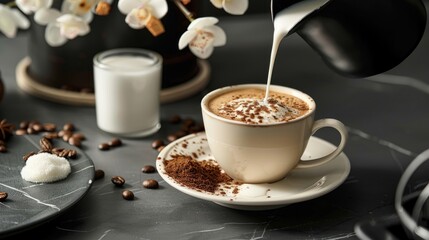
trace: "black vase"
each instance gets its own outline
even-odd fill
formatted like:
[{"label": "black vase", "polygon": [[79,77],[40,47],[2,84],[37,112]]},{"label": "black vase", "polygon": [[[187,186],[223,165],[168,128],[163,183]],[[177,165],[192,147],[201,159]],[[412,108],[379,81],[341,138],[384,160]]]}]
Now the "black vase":
[{"label": "black vase", "polygon": [[[418,45],[424,33],[426,24],[426,10],[422,0],[332,0],[321,8],[310,14],[292,29],[291,33],[297,33],[319,54],[327,65],[339,74],[349,77],[366,77],[382,73],[395,67],[408,57]],[[302,0],[272,0],[273,17],[282,10]]]},{"label": "black vase", "polygon": [[[93,91],[93,56],[99,52],[109,49],[118,48],[144,48],[159,52],[163,57],[163,72],[162,87],[166,88],[180,84],[193,78],[199,71],[196,57],[188,49],[178,50],[178,42],[181,35],[188,28],[189,22],[171,1],[167,1],[169,9],[168,13],[161,19],[165,29],[164,33],[154,38],[147,29],[132,29],[125,23],[125,16],[117,8],[117,1],[113,1],[111,13],[107,16],[95,16],[90,24],[91,32],[84,36],[76,38],[59,47],[50,47],[45,40],[45,26],[41,26],[33,21],[30,32],[28,51],[31,63],[27,70],[28,75],[41,84],[53,87],[77,91]],[[195,12],[198,7],[198,1],[193,1],[186,7]],[[60,9],[61,1],[55,1],[55,8]]]}]

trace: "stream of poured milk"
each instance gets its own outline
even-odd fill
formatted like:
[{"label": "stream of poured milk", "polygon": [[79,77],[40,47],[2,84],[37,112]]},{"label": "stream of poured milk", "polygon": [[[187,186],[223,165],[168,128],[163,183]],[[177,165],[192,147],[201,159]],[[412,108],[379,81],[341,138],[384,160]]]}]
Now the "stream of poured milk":
[{"label": "stream of poured milk", "polygon": [[283,38],[288,35],[291,29],[296,25],[309,14],[318,9],[330,1],[331,0],[305,0],[295,4],[281,11],[275,16],[273,20],[274,26],[273,43],[271,53],[268,75],[266,90],[265,94],[264,103],[267,104],[269,96],[269,90],[271,82],[273,69],[275,60],[278,50],[280,44]]}]

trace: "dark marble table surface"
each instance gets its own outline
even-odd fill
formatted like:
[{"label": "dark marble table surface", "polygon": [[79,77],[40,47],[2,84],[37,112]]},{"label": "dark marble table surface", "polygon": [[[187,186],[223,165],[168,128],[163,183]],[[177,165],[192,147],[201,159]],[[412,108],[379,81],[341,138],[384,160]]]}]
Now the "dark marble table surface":
[{"label": "dark marble table surface", "polygon": [[[331,71],[313,51],[297,36],[291,36],[282,43],[274,73],[273,83],[299,89],[311,95],[318,104],[316,118],[332,117],[341,120],[348,128],[350,137],[344,152],[350,159],[351,171],[345,182],[335,190],[321,197],[274,210],[262,211],[243,211],[230,209],[186,195],[169,186],[158,174],[145,175],[139,170],[146,164],[154,164],[158,153],[150,147],[153,139],[164,138],[176,127],[168,123],[167,118],[176,113],[201,121],[200,100],[208,91],[223,86],[241,83],[265,83],[272,36],[272,26],[268,15],[249,16],[222,18],[220,25],[224,28],[228,36],[228,45],[216,49],[209,61],[212,69],[211,80],[206,89],[189,98],[161,106],[162,128],[156,135],[141,139],[123,139],[125,146],[106,152],[99,151],[96,145],[113,138],[97,128],[94,108],[63,105],[39,99],[26,94],[17,87],[15,75],[15,65],[26,56],[27,40],[24,32],[12,41],[0,36],[0,67],[6,88],[6,94],[0,105],[0,118],[5,118],[14,124],[24,120],[36,119],[42,122],[53,122],[59,125],[72,121],[87,137],[83,150],[93,161],[96,169],[103,169],[106,175],[104,179],[95,181],[86,196],[70,209],[47,223],[17,234],[12,238],[51,239],[353,239],[357,238],[354,228],[358,222],[374,219],[394,212],[393,204],[395,188],[404,169],[418,154],[429,147],[429,36],[427,32],[415,52],[401,64],[388,72],[366,79],[352,79],[343,77]],[[121,196],[121,189],[115,188],[109,180],[113,175],[121,175],[127,179],[127,188],[134,190],[136,197],[135,201],[124,201]],[[160,189],[154,190],[142,188],[142,180],[150,177],[160,181]],[[338,141],[338,136],[329,130],[323,130],[316,135],[334,143]],[[1,213],[6,206],[0,204],[0,221],[8,221]],[[415,179],[414,186],[421,184],[423,179]]]}]

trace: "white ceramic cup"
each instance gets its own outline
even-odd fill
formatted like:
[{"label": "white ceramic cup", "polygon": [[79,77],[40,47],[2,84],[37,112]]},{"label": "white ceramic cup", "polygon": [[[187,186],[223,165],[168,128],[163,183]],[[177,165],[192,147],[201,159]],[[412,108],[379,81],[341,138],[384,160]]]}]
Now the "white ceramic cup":
[{"label": "white ceramic cup", "polygon": [[96,106],[97,125],[103,131],[126,137],[140,137],[147,136],[154,133],[160,129],[160,92],[162,69],[162,58],[159,54],[152,51],[141,49],[112,49],[97,54],[94,58],[94,75]]},{"label": "white ceramic cup", "polygon": [[[314,121],[316,105],[313,99],[305,93],[294,89],[281,86],[271,86],[270,90],[294,96],[308,103],[309,111],[305,115],[288,122],[253,125],[220,117],[209,110],[208,104],[211,99],[229,91],[246,88],[254,88],[265,89],[266,85],[258,84],[247,84],[227,87],[215,90],[209,93],[202,99],[201,104],[204,125],[210,150],[215,159],[226,173],[234,179],[247,183],[265,183],[274,182],[283,179],[293,168],[306,168],[318,166],[332,160],[341,153],[346,143],[348,135],[346,127],[340,121],[333,119],[323,119]],[[331,127],[337,130],[341,136],[340,142],[336,149],[326,156],[317,159],[307,160],[301,160],[309,139],[316,131],[324,127]]]}]

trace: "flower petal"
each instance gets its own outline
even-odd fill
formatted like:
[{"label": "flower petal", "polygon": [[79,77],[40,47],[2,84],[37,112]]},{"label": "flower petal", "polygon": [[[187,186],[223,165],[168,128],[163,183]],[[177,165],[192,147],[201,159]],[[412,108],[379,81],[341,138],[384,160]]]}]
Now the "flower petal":
[{"label": "flower petal", "polygon": [[45,31],[45,39],[48,44],[53,47],[61,46],[67,42],[67,38],[61,35],[59,27],[52,23],[50,24],[48,24]]},{"label": "flower petal", "polygon": [[216,8],[221,9],[223,8],[223,3],[222,5],[223,1],[224,0],[210,0],[211,2]]},{"label": "flower petal", "polygon": [[212,53],[214,49],[215,48],[211,45],[204,49],[203,49],[196,47],[191,46],[189,47],[192,53],[198,57],[202,59],[206,59],[211,56]]},{"label": "flower petal", "polygon": [[193,29],[201,29],[207,26],[210,26],[215,24],[219,21],[217,18],[213,17],[200,17],[202,18],[198,18],[191,22],[188,27],[188,30]]},{"label": "flower petal", "polygon": [[146,25],[146,21],[142,21],[137,15],[138,9],[134,9],[128,14],[127,15],[125,21],[131,28],[136,29],[143,29]]},{"label": "flower petal", "polygon": [[197,33],[198,32],[190,30],[183,33],[179,40],[178,46],[180,50],[184,48],[196,37]]},{"label": "flower petal", "polygon": [[159,19],[160,19],[165,16],[168,11],[168,5],[166,1],[167,0],[151,0],[149,3],[151,8],[151,12],[153,15],[155,17]]},{"label": "flower petal", "polygon": [[224,1],[223,7],[226,12],[232,14],[237,15],[241,15],[245,13],[248,7],[248,0],[232,0],[228,1]]},{"label": "flower petal", "polygon": [[119,0],[118,5],[118,9],[119,9],[121,13],[126,14],[130,13],[133,9],[138,8],[141,6],[142,6],[142,1],[138,0]]},{"label": "flower petal", "polygon": [[205,28],[205,31],[211,32],[214,35],[214,39],[213,46],[217,47],[218,46],[222,46],[226,44],[226,34],[223,29],[218,26],[210,26]]},{"label": "flower petal", "polygon": [[2,32],[6,37],[11,38],[15,37],[16,36],[17,28],[16,24],[11,15],[10,8],[3,6],[5,5],[0,4],[0,32]]},{"label": "flower petal", "polygon": [[16,0],[15,2],[17,6],[20,10],[26,14],[31,14],[34,10],[33,1],[20,0]]},{"label": "flower petal", "polygon": [[19,11],[16,9],[12,9],[12,13],[11,11],[14,20],[17,26],[21,29],[25,29],[29,28],[30,24],[29,20]]},{"label": "flower petal", "polygon": [[58,10],[49,8],[42,8],[35,13],[34,18],[35,22],[41,25],[47,25],[47,24],[55,22],[57,18],[58,18],[62,15],[61,14]]}]

